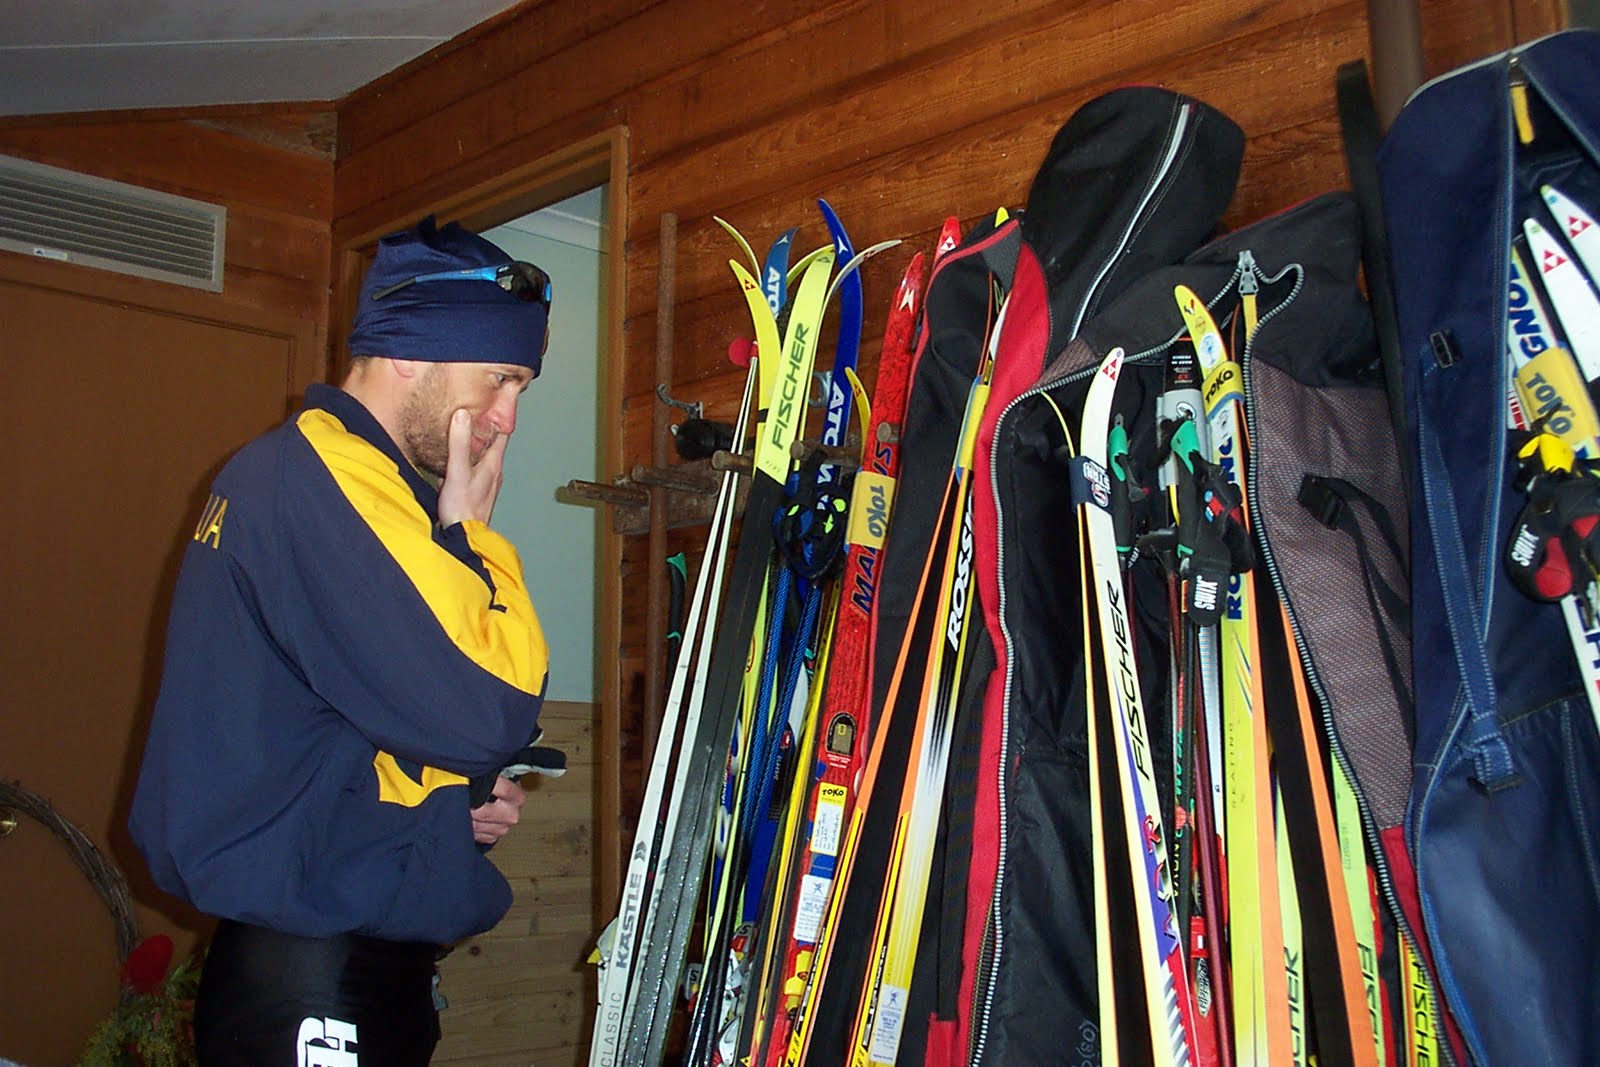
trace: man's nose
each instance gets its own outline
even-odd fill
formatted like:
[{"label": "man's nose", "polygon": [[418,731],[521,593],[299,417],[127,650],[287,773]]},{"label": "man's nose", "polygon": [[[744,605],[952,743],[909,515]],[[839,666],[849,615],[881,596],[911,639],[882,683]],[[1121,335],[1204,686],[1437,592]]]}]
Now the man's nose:
[{"label": "man's nose", "polygon": [[499,434],[509,435],[514,432],[517,420],[517,407],[518,397],[514,395],[508,398],[503,396],[498,397],[487,413],[489,423]]}]

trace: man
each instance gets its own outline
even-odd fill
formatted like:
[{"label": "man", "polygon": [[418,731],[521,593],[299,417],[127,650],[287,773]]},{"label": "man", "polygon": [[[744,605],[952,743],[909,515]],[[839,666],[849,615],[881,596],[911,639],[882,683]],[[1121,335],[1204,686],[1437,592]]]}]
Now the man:
[{"label": "man", "polygon": [[455,225],[436,230],[431,220],[382,240],[365,279],[350,344],[352,367],[342,389],[313,384],[298,415],[242,449],[219,473],[183,561],[171,616],[162,683],[129,824],[159,886],[221,919],[208,953],[195,1017],[202,1064],[426,1064],[439,1035],[431,985],[439,947],[491,928],[511,904],[510,888],[482,851],[516,824],[525,794],[501,769],[560,761],[559,753],[534,748],[548,653],[513,547],[488,527],[521,393],[538,373],[547,340],[551,291],[544,273]]}]

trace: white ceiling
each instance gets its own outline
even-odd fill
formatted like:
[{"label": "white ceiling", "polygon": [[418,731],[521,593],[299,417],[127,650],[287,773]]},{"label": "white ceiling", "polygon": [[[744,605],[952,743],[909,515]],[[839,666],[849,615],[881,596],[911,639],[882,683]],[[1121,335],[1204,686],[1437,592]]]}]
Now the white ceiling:
[{"label": "white ceiling", "polygon": [[519,2],[515,0],[0,0],[0,116],[247,103],[335,100]]},{"label": "white ceiling", "polygon": [[604,197],[606,190],[604,186],[579,194],[533,213],[503,224],[505,228],[519,230],[592,251],[602,251],[606,232]]}]

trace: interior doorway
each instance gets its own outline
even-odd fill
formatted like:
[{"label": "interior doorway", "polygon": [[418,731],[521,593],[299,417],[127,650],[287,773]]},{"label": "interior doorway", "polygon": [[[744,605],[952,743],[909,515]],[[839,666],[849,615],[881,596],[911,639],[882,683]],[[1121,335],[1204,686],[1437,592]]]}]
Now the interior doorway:
[{"label": "interior doorway", "polygon": [[520,550],[532,599],[543,620],[550,649],[551,672],[546,700],[595,704],[598,698],[595,628],[598,612],[596,576],[600,510],[556,502],[555,489],[572,479],[600,480],[599,436],[604,417],[600,409],[602,337],[606,313],[606,185],[602,185],[486,230],[481,234],[516,258],[537,264],[551,277],[554,291],[550,345],[539,377],[522,399],[518,425],[507,450],[507,478],[495,509],[495,524]]}]

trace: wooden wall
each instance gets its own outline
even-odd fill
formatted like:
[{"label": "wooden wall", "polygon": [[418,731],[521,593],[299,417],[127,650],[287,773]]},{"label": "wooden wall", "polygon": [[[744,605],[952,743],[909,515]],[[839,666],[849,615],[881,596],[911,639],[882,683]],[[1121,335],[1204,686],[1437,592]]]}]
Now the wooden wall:
[{"label": "wooden wall", "polygon": [[333,114],[330,107],[283,106],[267,108],[214,108],[124,115],[116,112],[31,119],[0,119],[0,153],[226,206],[225,290],[214,298],[219,309],[240,306],[315,322],[319,339],[325,343],[328,322],[331,218],[333,211]]},{"label": "wooden wall", "polygon": [[432,1062],[441,1065],[576,1067],[585,1062],[596,995],[594,969],[586,960],[593,945],[595,734],[596,705],[553,701],[545,705],[539,720],[548,740],[568,754],[568,773],[559,779],[532,777],[520,824],[490,853],[515,892],[512,908],[495,929],[456,948],[441,964],[441,991],[450,1003],[441,1017],[443,1037]]},{"label": "wooden wall", "polygon": [[[1054,131],[1083,101],[1121,84],[1157,83],[1195,95],[1232,115],[1250,137],[1242,176],[1228,222],[1239,224],[1345,182],[1331,87],[1338,64],[1369,52],[1365,2],[1193,0],[1009,0],[931,4],[894,0],[806,0],[800,3],[600,0],[581,10],[553,3],[531,3],[470,41],[348,97],[340,106],[334,230],[335,245],[413,207],[425,206],[619,122],[629,129],[622,470],[648,458],[660,214],[679,215],[674,394],[725,414],[736,400],[739,378],[723,357],[728,342],[749,328],[724,263],[735,250],[710,215],[728,217],[761,248],[787,226],[803,226],[797,247],[808,248],[826,239],[813,200],[826,196],[848,225],[858,246],[895,236],[908,242],[863,270],[869,311],[862,359],[870,381],[888,297],[912,249],[927,249],[946,214],[970,221],[1002,204],[1017,206]],[[1558,0],[1505,0],[1471,5],[1429,0],[1422,4],[1427,71],[1432,74],[1552,29],[1564,18]],[[643,599],[625,598],[622,648],[624,826],[639,785]],[[643,589],[643,542],[636,539],[624,551],[624,589]]]}]

